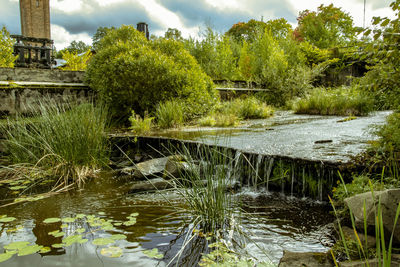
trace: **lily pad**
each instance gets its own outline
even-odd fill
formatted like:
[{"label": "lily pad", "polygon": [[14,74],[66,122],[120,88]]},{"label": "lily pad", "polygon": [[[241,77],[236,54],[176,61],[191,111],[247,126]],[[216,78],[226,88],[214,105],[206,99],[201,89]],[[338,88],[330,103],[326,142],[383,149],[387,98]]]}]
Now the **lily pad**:
[{"label": "lily pad", "polygon": [[62,223],[61,228],[68,228],[68,224],[63,224]]},{"label": "lily pad", "polygon": [[86,230],[84,228],[80,228],[75,231],[80,234],[81,234],[85,232]]},{"label": "lily pad", "polygon": [[115,243],[115,242],[116,241],[111,238],[96,238],[98,239],[94,239],[92,243],[94,245],[106,245],[110,244]]},{"label": "lily pad", "polygon": [[60,248],[64,247],[64,244],[52,244],[51,246],[55,248]]},{"label": "lily pad", "polygon": [[147,250],[143,251],[143,255],[144,254],[148,257],[156,259],[162,259],[164,256],[163,255],[159,253],[157,248],[155,248],[151,250]]},{"label": "lily pad", "polygon": [[60,222],[62,220],[59,218],[48,218],[44,220],[43,223],[49,224],[50,223]]},{"label": "lily pad", "polygon": [[85,239],[82,239],[82,235],[72,235],[70,236],[69,236],[63,239],[63,243],[64,243],[66,247],[70,246],[75,243],[81,243],[81,240],[83,243],[88,241],[83,241]]},{"label": "lily pad", "polygon": [[41,250],[43,247],[44,246],[34,244],[36,245],[22,247],[24,248],[19,249],[18,254],[18,256],[22,256],[34,254]]},{"label": "lily pad", "polygon": [[23,241],[16,241],[18,242],[14,242],[4,246],[5,249],[10,250],[19,250],[23,248],[28,246],[30,243],[31,242]]},{"label": "lily pad", "polygon": [[12,257],[14,255],[12,254],[7,252],[5,253],[0,254],[0,263],[6,261]]},{"label": "lily pad", "polygon": [[42,247],[39,252],[42,254],[49,253],[51,250],[51,248],[49,247]]},{"label": "lily pad", "polygon": [[56,231],[49,232],[49,235],[51,235],[55,237],[61,237],[65,235],[65,234],[64,232],[60,232],[60,230],[56,230]]},{"label": "lily pad", "polygon": [[127,236],[123,234],[115,234],[110,237],[110,238],[114,240],[123,240],[127,238]]},{"label": "lily pad", "polygon": [[111,247],[101,249],[101,253],[102,255],[107,257],[114,258],[121,257],[123,253],[123,250],[119,247],[115,247],[111,246]]},{"label": "lily pad", "polygon": [[87,216],[84,214],[77,214],[75,217],[78,219],[82,219]]},{"label": "lily pad", "polygon": [[132,218],[132,219],[123,223],[125,226],[131,226],[136,224],[136,218]]},{"label": "lily pad", "polygon": [[105,215],[105,212],[98,212],[99,215]]},{"label": "lily pad", "polygon": [[75,222],[75,218],[67,217],[66,218],[62,218],[62,222],[66,223],[70,223]]},{"label": "lily pad", "polygon": [[13,217],[2,217],[4,218],[0,218],[0,222],[3,223],[11,222],[17,219]]}]

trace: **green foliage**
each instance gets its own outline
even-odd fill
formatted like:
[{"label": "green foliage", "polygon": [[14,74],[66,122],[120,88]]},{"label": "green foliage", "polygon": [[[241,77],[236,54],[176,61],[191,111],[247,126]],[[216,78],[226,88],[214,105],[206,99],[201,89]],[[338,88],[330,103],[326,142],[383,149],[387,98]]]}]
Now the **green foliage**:
[{"label": "green foliage", "polygon": [[132,114],[130,118],[129,116],[130,126],[129,128],[133,133],[138,134],[144,134],[150,132],[151,130],[154,118],[155,117],[149,117],[147,113],[146,112],[143,118],[141,118],[141,116],[137,114],[132,110]]},{"label": "green foliage", "polygon": [[400,74],[398,60],[400,56],[400,50],[398,45],[400,36],[400,1],[396,0],[390,5],[395,14],[393,19],[378,17],[374,17],[373,21],[374,29],[366,29],[363,36],[367,37],[372,34],[373,42],[366,38],[363,44],[364,47],[362,59],[367,61],[370,65],[370,69],[366,75],[356,81],[356,85],[362,90],[368,92],[375,100],[375,105],[377,109],[395,109],[399,107],[400,103]]},{"label": "green foliage", "polygon": [[307,41],[319,48],[323,49],[338,46],[343,46],[355,40],[357,30],[354,26],[352,17],[341,9],[333,6],[333,4],[327,5],[329,6],[320,5],[316,11],[305,10],[299,13],[298,22],[298,26],[295,31],[294,34],[297,40],[302,41]]},{"label": "green foliage", "polygon": [[77,52],[69,52],[68,50],[62,52],[62,57],[66,62],[66,66],[61,68],[62,70],[73,71],[82,71],[86,70],[89,61],[92,55],[91,51],[87,50],[84,54],[80,55],[79,56]]},{"label": "green foliage", "polygon": [[4,142],[9,155],[9,160],[15,164],[21,164],[15,166],[16,173],[21,169],[17,166],[25,166],[27,171],[31,176],[35,171],[39,172],[42,178],[49,176],[59,178],[58,182],[68,186],[70,181],[80,184],[86,176],[92,173],[93,169],[103,165],[107,162],[108,152],[108,146],[105,131],[107,126],[106,109],[99,107],[95,107],[91,104],[82,104],[77,106],[64,104],[65,105],[59,105],[52,103],[40,103],[35,114],[37,118],[28,118],[22,119],[18,116],[16,120],[10,120],[7,125],[1,126],[6,138]]},{"label": "green foliage", "polygon": [[72,41],[68,47],[57,52],[59,53],[56,54],[56,58],[63,58],[63,55],[68,52],[70,54],[75,54],[75,55],[84,53],[89,50],[91,49],[91,47],[83,42],[84,41],[74,41],[76,40]]},{"label": "green foliage", "polygon": [[181,30],[180,32],[178,29],[174,28],[167,28],[169,29],[165,32],[164,37],[164,38],[169,39],[173,39],[179,41],[183,41]]},{"label": "green foliage", "polygon": [[100,41],[99,50],[89,63],[86,80],[91,87],[99,91],[99,95],[105,102],[109,104],[114,116],[121,118],[127,118],[132,107],[141,115],[147,110],[153,113],[158,103],[173,99],[182,100],[185,104],[185,112],[189,118],[203,114],[209,110],[218,98],[211,80],[201,69],[194,58],[186,51],[181,43],[174,40],[169,40],[162,38],[151,41],[147,41],[143,34],[139,32],[131,26],[123,26],[118,29],[109,31],[105,37]]},{"label": "green foliage", "polygon": [[96,31],[92,38],[92,43],[93,49],[97,51],[99,47],[100,42],[105,35],[106,37],[107,33],[111,30],[115,30],[115,27],[113,26],[111,27],[99,27]]},{"label": "green foliage", "polygon": [[384,152],[391,154],[393,153],[398,154],[400,151],[400,112],[397,111],[387,117],[386,124],[378,128],[376,134],[378,135],[379,139],[377,144],[378,148]]},{"label": "green foliage", "polygon": [[12,68],[14,67],[14,63],[17,58],[18,57],[13,55],[13,48],[14,40],[11,38],[9,33],[5,27],[1,27],[3,28],[0,31],[0,67]]},{"label": "green foliage", "polygon": [[364,94],[346,87],[341,87],[339,88],[330,90],[323,88],[316,88],[312,90],[310,94],[303,98],[295,100],[291,104],[292,108],[296,113],[301,114],[328,115],[343,115],[347,116],[351,115],[356,116],[360,116],[367,115],[373,108],[372,99]]},{"label": "green foliage", "polygon": [[157,125],[161,128],[169,128],[182,126],[184,122],[184,107],[181,103],[177,101],[171,100],[172,101],[167,101],[159,104],[156,110],[156,115],[155,115],[157,123]]},{"label": "green foliage", "polygon": [[203,117],[198,120],[198,124],[201,126],[222,127],[233,127],[238,125],[239,123],[239,119],[236,115],[232,114],[229,114],[219,113],[218,112],[213,114]]}]

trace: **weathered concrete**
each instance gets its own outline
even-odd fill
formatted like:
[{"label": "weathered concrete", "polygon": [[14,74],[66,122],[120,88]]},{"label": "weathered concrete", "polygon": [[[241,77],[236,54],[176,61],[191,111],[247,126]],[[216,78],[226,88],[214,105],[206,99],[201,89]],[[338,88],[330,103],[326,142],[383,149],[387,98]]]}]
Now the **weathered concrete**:
[{"label": "weathered concrete", "polygon": [[67,83],[33,82],[22,82],[0,81],[0,117],[2,116],[13,115],[17,113],[21,113],[25,114],[37,109],[37,105],[42,101],[50,99],[55,101],[58,103],[75,102],[79,103],[95,99],[95,94],[93,90],[81,83]]},{"label": "weathered concrete", "polygon": [[323,253],[309,252],[303,253],[305,252],[296,252],[284,251],[284,254],[282,258],[279,263],[279,267],[293,267],[297,266],[312,267],[334,267],[335,265],[332,258],[331,254],[329,252]]},{"label": "weathered concrete", "polygon": [[41,69],[19,68],[0,68],[0,81],[14,81],[37,82],[45,82],[68,83],[82,83],[84,79],[85,72],[81,71],[66,71],[51,69]]}]

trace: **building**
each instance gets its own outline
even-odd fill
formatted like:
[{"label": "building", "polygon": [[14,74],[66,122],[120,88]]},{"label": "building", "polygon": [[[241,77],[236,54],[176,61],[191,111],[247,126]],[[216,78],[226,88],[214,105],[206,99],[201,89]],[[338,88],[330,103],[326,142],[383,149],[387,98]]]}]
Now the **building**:
[{"label": "building", "polygon": [[19,0],[20,6],[21,30],[21,34],[25,37],[44,38],[51,39],[50,28],[50,13],[49,0]]}]

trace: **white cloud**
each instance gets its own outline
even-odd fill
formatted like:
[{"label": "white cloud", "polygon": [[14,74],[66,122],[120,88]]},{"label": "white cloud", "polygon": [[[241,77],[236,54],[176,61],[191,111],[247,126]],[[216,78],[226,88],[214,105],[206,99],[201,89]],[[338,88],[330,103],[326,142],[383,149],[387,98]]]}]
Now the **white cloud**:
[{"label": "white cloud", "polygon": [[71,34],[62,27],[58,25],[51,24],[51,38],[54,40],[55,44],[54,44],[57,50],[60,50],[68,46],[71,42],[75,40],[78,41],[82,41],[89,45],[93,42],[92,41],[91,37],[86,33],[75,34]]}]

